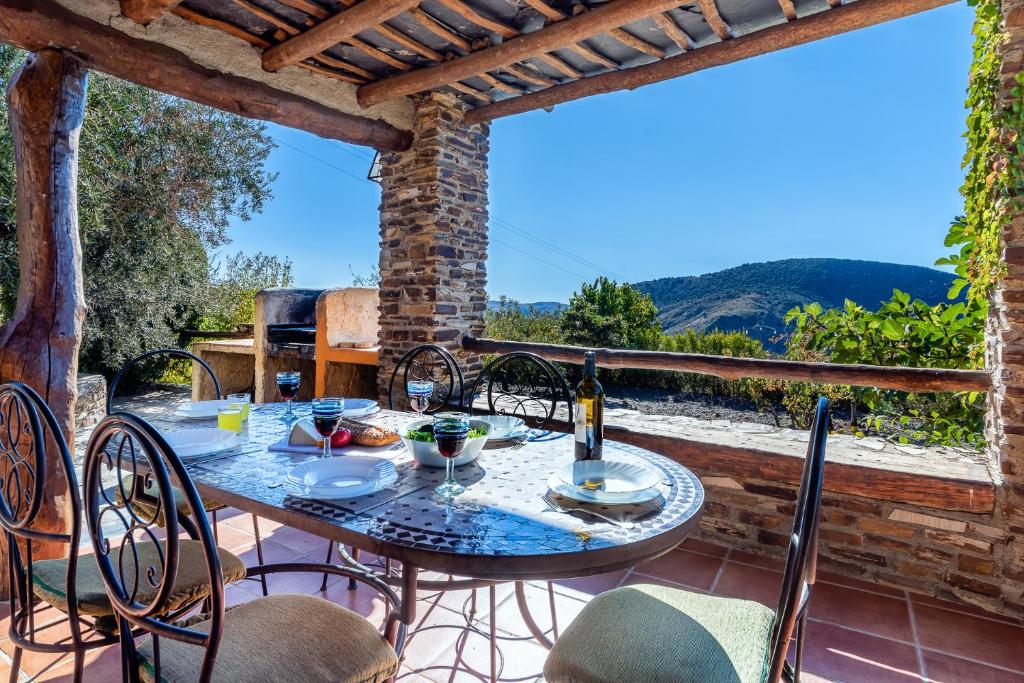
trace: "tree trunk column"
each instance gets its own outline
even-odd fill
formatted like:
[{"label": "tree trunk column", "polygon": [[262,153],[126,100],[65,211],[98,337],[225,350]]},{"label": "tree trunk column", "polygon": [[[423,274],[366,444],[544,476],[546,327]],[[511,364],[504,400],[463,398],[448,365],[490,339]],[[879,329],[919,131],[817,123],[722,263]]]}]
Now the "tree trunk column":
[{"label": "tree trunk column", "polygon": [[[85,312],[77,206],[78,141],[84,117],[87,71],[80,62],[60,51],[46,50],[29,56],[12,79],[7,94],[15,152],[17,183],[17,231],[20,273],[16,307],[12,317],[0,330],[0,381],[19,380],[36,390],[50,406],[68,442],[73,447],[78,355]],[[65,501],[66,486],[57,456],[47,458],[46,499],[37,519],[38,529],[68,532],[69,513]],[[64,554],[68,549],[62,544],[40,544],[36,552],[39,558]],[[7,560],[0,557],[0,590],[7,591]]]},{"label": "tree trunk column", "polygon": [[474,377],[482,367],[481,356],[464,352],[459,344],[462,334],[482,335],[486,305],[487,207],[487,158],[489,143],[487,124],[467,125],[461,121],[465,108],[454,96],[434,93],[417,97],[413,147],[404,152],[386,152],[381,155],[380,345],[381,349],[378,371],[378,390],[382,399],[387,400],[387,385],[395,365],[404,353],[419,344],[432,343],[446,347],[458,360],[467,377]]},{"label": "tree trunk column", "polygon": [[[994,462],[998,464],[1003,481],[998,491],[996,517],[1006,536],[1006,543],[996,548],[1001,600],[1019,606],[1024,600],[1024,215],[1015,215],[1003,231],[1004,256],[1007,272],[991,297],[987,336],[987,366],[992,369],[993,385],[990,395],[986,432]],[[1016,75],[1024,69],[1024,0],[1003,0],[1001,6],[1008,40],[1001,45],[1003,97],[1010,98]]]}]

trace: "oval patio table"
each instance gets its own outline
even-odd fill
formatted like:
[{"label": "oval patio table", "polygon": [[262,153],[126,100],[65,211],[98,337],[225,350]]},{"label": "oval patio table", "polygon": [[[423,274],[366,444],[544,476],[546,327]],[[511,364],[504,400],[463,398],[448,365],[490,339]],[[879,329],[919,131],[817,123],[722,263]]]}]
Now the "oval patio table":
[{"label": "oval patio table", "polygon": [[[517,447],[484,449],[477,461],[455,469],[456,477],[467,489],[449,505],[432,493],[443,478],[444,471],[415,464],[401,442],[377,455],[393,460],[399,473],[397,483],[376,493],[348,500],[319,501],[290,497],[281,486],[293,466],[316,456],[269,451],[267,447],[287,437],[290,426],[282,421],[283,403],[252,407],[247,436],[240,447],[213,456],[185,463],[203,497],[402,563],[402,620],[408,627],[414,622],[419,570],[431,570],[485,582],[563,579],[598,574],[634,566],[673,550],[695,528],[703,508],[704,494],[700,481],[691,471],[666,457],[635,446],[606,441],[604,458],[652,466],[659,474],[664,506],[626,528],[583,513],[567,514],[553,510],[544,502],[549,476],[574,459],[572,435],[551,433]],[[384,410],[361,420],[402,430],[415,414]],[[551,645],[525,609],[525,598],[519,583],[516,593],[528,627],[543,644]],[[184,427],[179,419],[164,414],[147,416],[161,429]],[[297,417],[309,416],[309,404],[295,404]]]}]

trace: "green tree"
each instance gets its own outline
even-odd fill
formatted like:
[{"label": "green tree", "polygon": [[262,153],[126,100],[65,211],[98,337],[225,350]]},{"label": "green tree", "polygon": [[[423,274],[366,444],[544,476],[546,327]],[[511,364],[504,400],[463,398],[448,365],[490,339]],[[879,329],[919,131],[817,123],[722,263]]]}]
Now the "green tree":
[{"label": "green tree", "polygon": [[642,293],[628,283],[619,284],[605,277],[599,277],[591,284],[584,284],[579,292],[572,295],[568,307],[561,316],[560,324],[566,343],[578,345],[630,349],[657,348],[660,341],[661,329],[657,308],[647,294]]},{"label": "green tree", "polygon": [[[87,314],[81,357],[82,368],[110,372],[131,356],[154,347],[179,345],[179,330],[203,315],[210,298],[208,252],[227,243],[226,229],[232,215],[245,219],[260,211],[269,196],[273,176],[263,169],[273,145],[264,125],[160,93],[95,72],[91,76],[80,149],[79,208]],[[0,315],[9,315],[13,308],[18,280],[15,206],[15,175],[9,116],[5,101],[0,106]],[[5,88],[25,54],[5,45],[0,48],[0,86]]]},{"label": "green tree", "polygon": [[518,301],[501,295],[497,310],[486,310],[485,315],[485,337],[496,339],[514,341],[524,341],[542,343],[563,343],[564,339],[560,325],[561,313],[541,311],[530,305],[524,309]]}]

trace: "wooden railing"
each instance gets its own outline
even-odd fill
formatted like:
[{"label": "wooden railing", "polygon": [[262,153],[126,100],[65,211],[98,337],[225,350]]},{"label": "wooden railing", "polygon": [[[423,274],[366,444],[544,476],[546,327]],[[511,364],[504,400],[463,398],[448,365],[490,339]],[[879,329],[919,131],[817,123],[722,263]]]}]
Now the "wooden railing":
[{"label": "wooden railing", "polygon": [[947,392],[986,391],[991,387],[991,377],[987,371],[932,368],[894,367],[748,358],[658,351],[587,348],[574,346],[496,340],[464,336],[461,343],[467,351],[478,353],[507,353],[521,351],[534,353],[550,361],[582,364],[584,351],[594,351],[600,367],[660,370],[695,373],[716,376],[724,379],[759,378],[837,384],[915,392]]}]

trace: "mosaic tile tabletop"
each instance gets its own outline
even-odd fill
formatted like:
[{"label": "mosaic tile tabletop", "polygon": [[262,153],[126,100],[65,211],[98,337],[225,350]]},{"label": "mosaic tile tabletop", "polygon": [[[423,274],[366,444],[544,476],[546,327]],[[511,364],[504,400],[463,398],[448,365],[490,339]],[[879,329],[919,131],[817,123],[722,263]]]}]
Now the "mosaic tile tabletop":
[{"label": "mosaic tile tabletop", "polygon": [[[605,441],[605,459],[637,463],[655,469],[659,474],[663,505],[635,520],[631,528],[618,526],[584,513],[566,514],[552,510],[544,501],[548,479],[563,465],[573,461],[573,441],[570,434],[543,434],[519,448],[486,448],[475,462],[456,468],[456,478],[467,490],[448,505],[431,491],[442,481],[445,471],[416,464],[401,443],[378,454],[395,463],[399,480],[389,488],[351,500],[318,501],[288,496],[281,486],[292,467],[316,456],[268,451],[268,446],[286,437],[291,426],[281,420],[284,404],[268,404],[252,408],[246,441],[235,449],[186,464],[195,481],[209,493],[226,492],[273,507],[313,517],[327,537],[332,525],[391,546],[449,555],[534,558],[625,546],[679,530],[695,522],[703,507],[703,490],[698,478],[690,471],[666,457],[635,446]],[[384,410],[361,420],[401,430],[416,417],[412,414]],[[149,418],[160,430],[212,424],[206,421],[182,421],[166,414]],[[308,418],[309,404],[295,404],[296,415]]]}]

